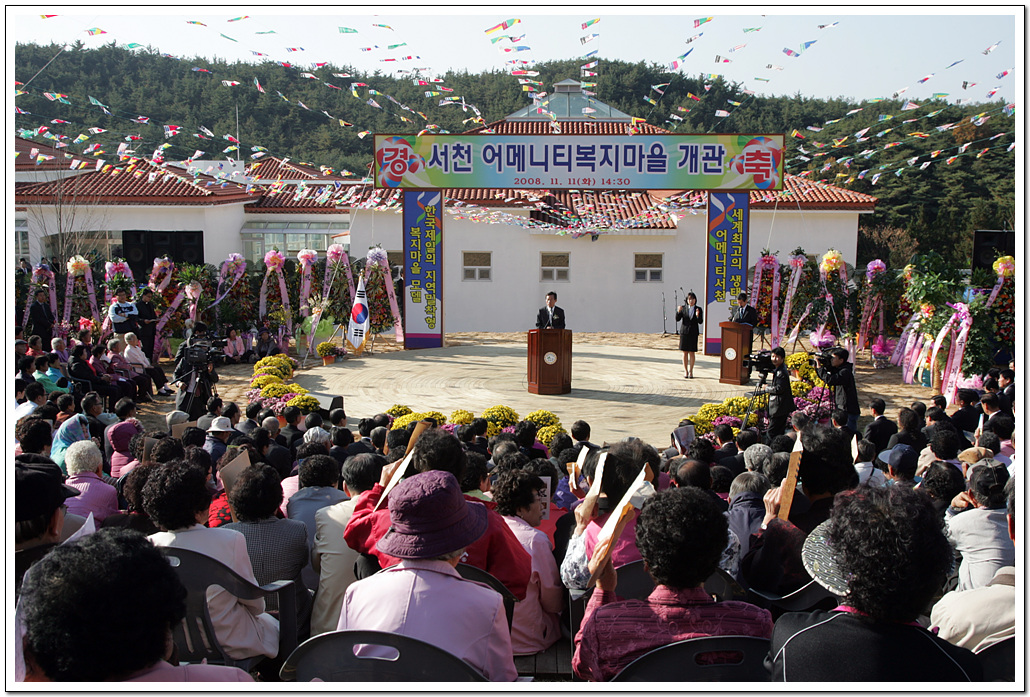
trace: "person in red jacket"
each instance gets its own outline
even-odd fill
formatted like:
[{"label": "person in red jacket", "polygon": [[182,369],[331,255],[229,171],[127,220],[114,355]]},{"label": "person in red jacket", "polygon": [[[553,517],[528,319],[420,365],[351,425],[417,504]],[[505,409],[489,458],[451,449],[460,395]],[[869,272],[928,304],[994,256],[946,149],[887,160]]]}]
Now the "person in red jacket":
[{"label": "person in red jacket", "polygon": [[[488,528],[483,536],[468,546],[463,562],[486,571],[495,577],[520,600],[525,599],[532,570],[532,559],[498,513],[490,509],[488,513]],[[357,497],[352,516],[344,531],[344,539],[351,548],[361,553],[375,556],[383,568],[396,564],[401,560],[378,550],[377,543],[391,527],[390,513],[386,504],[375,510],[394,471],[404,460],[400,460],[383,468],[380,482]],[[444,430],[433,428],[423,433],[414,447],[412,463],[416,472],[441,471],[451,472],[460,482],[466,465],[465,454],[458,439]],[[474,501],[478,499],[465,495],[466,500]]]}]

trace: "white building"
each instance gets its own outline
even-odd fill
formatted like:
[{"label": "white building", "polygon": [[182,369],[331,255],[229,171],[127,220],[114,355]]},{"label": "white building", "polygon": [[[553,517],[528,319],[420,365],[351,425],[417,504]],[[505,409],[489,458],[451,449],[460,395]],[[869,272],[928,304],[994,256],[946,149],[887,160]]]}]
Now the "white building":
[{"label": "white building", "polygon": [[[447,202],[443,232],[443,303],[445,331],[514,331],[530,328],[547,291],[555,290],[573,331],[656,332],[674,329],[675,300],[691,289],[703,300],[706,262],[706,207],[669,206],[699,193],[664,191],[535,191],[481,189],[444,191]],[[31,141],[16,139],[19,153],[34,148],[59,156],[36,166],[34,158],[17,158],[16,219],[17,254],[36,262],[41,254],[51,256],[57,231],[91,231],[104,255],[121,256],[148,272],[154,256],[168,252],[177,261],[203,261],[217,265],[234,251],[258,262],[273,245],[291,256],[304,247],[323,251],[333,241],[349,242],[350,257],[362,256],[372,245],[382,245],[395,268],[402,265],[401,192],[373,190],[369,184],[340,178],[314,168],[268,157],[244,178],[238,173],[216,176],[130,159],[109,163],[99,172],[93,159],[75,175],[74,199],[59,190],[56,177],[72,155]],[[799,245],[810,255],[838,248],[850,264],[855,263],[859,215],[874,211],[876,198],[787,175],[784,191],[772,194],[752,192],[748,262],[753,265],[766,247],[783,258]],[[577,80],[557,84],[545,107],[558,115],[561,135],[626,134],[631,117],[585,96]],[[473,132],[538,135],[555,133],[550,118],[531,107]],[[586,103],[597,110],[598,119],[581,116]],[[643,123],[641,133],[664,133],[662,129]],[[71,201],[81,210],[72,220],[67,213]]]}]

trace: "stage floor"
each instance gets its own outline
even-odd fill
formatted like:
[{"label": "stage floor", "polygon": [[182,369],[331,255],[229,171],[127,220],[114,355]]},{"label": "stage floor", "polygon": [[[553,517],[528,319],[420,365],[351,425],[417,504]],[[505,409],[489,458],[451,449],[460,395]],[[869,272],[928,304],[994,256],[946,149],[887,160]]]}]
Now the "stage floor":
[{"label": "stage floor", "polygon": [[393,352],[354,358],[328,366],[316,366],[298,373],[295,381],[312,392],[343,395],[349,423],[385,410],[395,404],[404,404],[416,411],[437,410],[447,415],[461,407],[478,415],[486,408],[503,403],[522,416],[540,408],[554,412],[567,430],[577,418],[591,423],[593,443],[613,442],[628,436],[637,436],[658,447],[668,447],[671,431],[683,417],[695,412],[701,405],[751,393],[749,387],[725,385],[718,383],[719,357],[697,355],[694,379],[684,379],[680,351],[629,348],[573,342],[572,392],[565,395],[534,395],[527,391],[527,351],[525,343],[505,343]]}]

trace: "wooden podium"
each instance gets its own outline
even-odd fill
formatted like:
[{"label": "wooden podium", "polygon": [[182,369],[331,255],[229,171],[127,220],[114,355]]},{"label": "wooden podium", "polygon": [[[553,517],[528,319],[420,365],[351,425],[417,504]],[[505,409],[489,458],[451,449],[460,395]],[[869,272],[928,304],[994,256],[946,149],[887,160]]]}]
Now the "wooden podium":
[{"label": "wooden podium", "polygon": [[534,329],[528,332],[528,364],[527,371],[529,393],[548,395],[571,393],[572,355],[572,331],[565,329]]},{"label": "wooden podium", "polygon": [[748,371],[744,364],[744,358],[750,352],[752,343],[752,326],[730,321],[719,323],[721,330],[720,383],[738,385],[746,385],[749,381]]}]

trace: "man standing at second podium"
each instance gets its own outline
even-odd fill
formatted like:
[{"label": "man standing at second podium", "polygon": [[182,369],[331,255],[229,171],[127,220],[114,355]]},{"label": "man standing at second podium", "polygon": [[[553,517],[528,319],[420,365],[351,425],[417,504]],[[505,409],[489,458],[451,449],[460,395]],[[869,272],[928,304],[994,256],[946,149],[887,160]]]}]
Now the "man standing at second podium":
[{"label": "man standing at second podium", "polygon": [[545,306],[538,311],[538,316],[536,326],[539,329],[548,328],[561,329],[565,329],[565,315],[563,309],[556,305],[557,294],[553,291],[549,291],[546,295],[545,302]]}]

